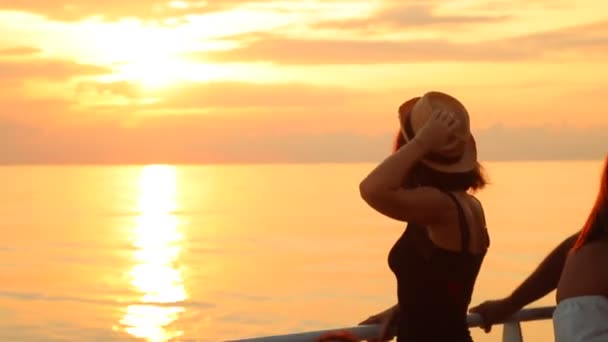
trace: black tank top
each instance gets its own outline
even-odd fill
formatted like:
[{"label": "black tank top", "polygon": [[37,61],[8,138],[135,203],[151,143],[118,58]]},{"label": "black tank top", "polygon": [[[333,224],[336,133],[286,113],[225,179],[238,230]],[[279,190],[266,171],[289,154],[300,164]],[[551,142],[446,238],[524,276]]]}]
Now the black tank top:
[{"label": "black tank top", "polygon": [[466,319],[468,307],[476,279],[487,250],[478,254],[471,254],[468,250],[470,235],[464,212],[460,204],[452,193],[446,193],[457,206],[462,245],[459,252],[446,250],[437,246],[430,240],[426,228],[410,222],[405,231],[390,251],[388,258],[389,266],[397,278],[397,292],[400,311],[397,323],[398,327],[397,342],[472,342]]}]

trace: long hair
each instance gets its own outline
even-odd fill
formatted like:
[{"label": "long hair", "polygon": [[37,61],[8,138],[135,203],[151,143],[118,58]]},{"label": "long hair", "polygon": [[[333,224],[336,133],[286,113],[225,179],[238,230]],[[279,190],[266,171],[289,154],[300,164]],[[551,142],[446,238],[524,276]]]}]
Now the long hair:
[{"label": "long hair", "polygon": [[573,252],[578,250],[586,244],[608,237],[608,154],[605,159],[600,183],[600,187],[596,201],[576,241],[571,251]]}]

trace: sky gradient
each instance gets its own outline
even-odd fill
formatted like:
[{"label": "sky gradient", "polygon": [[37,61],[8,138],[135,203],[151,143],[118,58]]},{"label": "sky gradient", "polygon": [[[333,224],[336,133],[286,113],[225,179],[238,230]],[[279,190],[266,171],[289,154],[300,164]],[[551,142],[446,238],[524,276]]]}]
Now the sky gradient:
[{"label": "sky gradient", "polygon": [[213,0],[209,1],[99,0],[16,1],[0,0],[0,138],[0,163],[138,163],[376,161],[389,151],[391,137],[397,127],[397,107],[405,100],[431,90],[445,91],[459,98],[469,110],[482,160],[520,159],[598,159],[608,153],[608,115],[604,102],[608,81],[608,3],[604,1],[519,0],[399,1],[395,0],[357,1],[336,0],[278,1]]}]

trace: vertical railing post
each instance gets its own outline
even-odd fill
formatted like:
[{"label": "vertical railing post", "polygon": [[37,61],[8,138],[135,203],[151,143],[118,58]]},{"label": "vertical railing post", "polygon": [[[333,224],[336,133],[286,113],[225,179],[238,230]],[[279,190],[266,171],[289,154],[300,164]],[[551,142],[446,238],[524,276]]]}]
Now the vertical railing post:
[{"label": "vertical railing post", "polygon": [[505,342],[523,342],[523,337],[520,323],[517,321],[513,321],[515,322],[507,322],[503,324],[503,334],[502,341]]}]

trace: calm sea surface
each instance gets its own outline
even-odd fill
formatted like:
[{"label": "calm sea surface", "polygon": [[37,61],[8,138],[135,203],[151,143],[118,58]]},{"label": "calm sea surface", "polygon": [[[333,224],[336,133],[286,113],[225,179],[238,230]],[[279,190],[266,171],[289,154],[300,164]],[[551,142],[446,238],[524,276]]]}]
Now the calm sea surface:
[{"label": "calm sea surface", "polygon": [[[372,164],[320,164],[312,165],[167,166],[102,167],[0,166],[0,341],[214,341],[349,326],[395,303],[395,283],[386,261],[388,251],[405,226],[375,213],[358,198],[358,182],[372,169]],[[492,243],[476,287],[472,303],[505,295],[527,275],[553,246],[582,225],[597,192],[601,161],[582,162],[520,162],[485,164],[492,184],[479,194],[485,206]],[[550,322],[524,324],[526,341],[552,341]],[[474,328],[475,341],[500,341],[501,329],[496,327],[489,336]],[[533,305],[554,304],[553,293]]]}]

